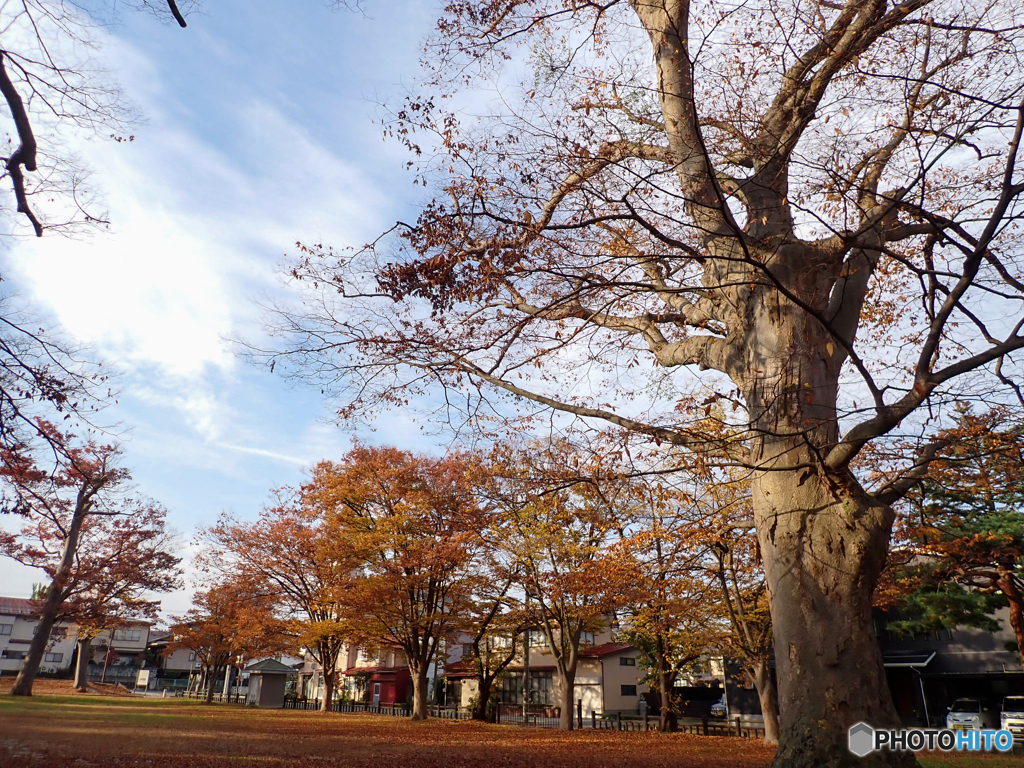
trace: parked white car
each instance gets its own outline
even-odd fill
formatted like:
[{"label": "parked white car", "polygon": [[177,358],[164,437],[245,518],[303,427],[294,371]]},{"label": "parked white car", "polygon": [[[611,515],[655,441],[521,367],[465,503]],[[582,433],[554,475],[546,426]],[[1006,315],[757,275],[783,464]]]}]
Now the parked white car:
[{"label": "parked white car", "polygon": [[949,709],[946,719],[947,728],[955,730],[993,730],[997,727],[996,723],[997,719],[993,710],[977,699],[957,699]]},{"label": "parked white car", "polygon": [[1024,696],[1006,696],[1003,701],[1000,717],[1000,727],[1005,730],[1009,730],[1013,735],[1015,742],[1024,742]]}]

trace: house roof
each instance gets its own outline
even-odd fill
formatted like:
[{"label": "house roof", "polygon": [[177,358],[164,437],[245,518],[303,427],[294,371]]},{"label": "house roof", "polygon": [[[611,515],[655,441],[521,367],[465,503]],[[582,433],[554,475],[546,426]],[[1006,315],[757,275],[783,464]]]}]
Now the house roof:
[{"label": "house roof", "polygon": [[294,669],[274,659],[266,659],[255,663],[245,668],[245,670],[251,673],[290,674],[296,674]]},{"label": "house roof", "polygon": [[33,600],[9,597],[0,597],[0,615],[24,615],[29,616],[39,614],[40,610],[41,602]]},{"label": "house roof", "polygon": [[581,647],[579,653],[580,658],[598,658],[623,652],[634,648],[634,646],[626,644],[606,643],[601,645],[590,647]]}]

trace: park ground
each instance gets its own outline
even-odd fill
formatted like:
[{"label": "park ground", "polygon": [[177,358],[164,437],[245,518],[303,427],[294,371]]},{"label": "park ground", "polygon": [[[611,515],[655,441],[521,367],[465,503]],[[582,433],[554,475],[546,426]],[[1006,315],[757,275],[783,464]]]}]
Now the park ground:
[{"label": "park ground", "polygon": [[[174,766],[178,768],[270,768],[301,767],[352,768],[391,766],[470,768],[521,768],[537,766],[571,768],[767,768],[774,751],[754,740],[674,734],[578,731],[573,733],[448,721],[417,723],[391,717],[327,714],[288,710],[254,710],[231,705],[206,705],[179,699],[146,699],[112,695],[107,691],[81,696],[52,695],[61,691],[52,684],[30,698],[16,698],[0,692],[0,766],[11,768],[54,766],[118,768]],[[1020,756],[921,756],[924,768],[1019,768],[1024,762]]]}]

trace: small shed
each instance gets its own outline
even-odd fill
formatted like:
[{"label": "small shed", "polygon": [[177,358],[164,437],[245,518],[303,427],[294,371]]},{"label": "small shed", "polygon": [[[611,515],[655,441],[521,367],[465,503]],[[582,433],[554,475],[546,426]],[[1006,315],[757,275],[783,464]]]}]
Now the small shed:
[{"label": "small shed", "polygon": [[249,682],[246,703],[263,708],[283,708],[286,684],[288,677],[296,674],[295,670],[274,659],[267,659],[251,665],[244,670],[249,673]]}]

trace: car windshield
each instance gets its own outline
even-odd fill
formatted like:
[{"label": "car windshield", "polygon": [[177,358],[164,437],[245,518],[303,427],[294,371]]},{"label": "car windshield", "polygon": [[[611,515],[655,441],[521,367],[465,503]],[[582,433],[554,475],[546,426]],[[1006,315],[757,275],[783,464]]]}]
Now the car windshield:
[{"label": "car windshield", "polygon": [[966,700],[962,699],[955,702],[951,709],[952,712],[969,713],[980,713],[980,703],[975,700]]},{"label": "car windshield", "polygon": [[1004,701],[1003,711],[1011,712],[1024,712],[1024,696],[1014,696],[1012,697],[1007,697]]}]

